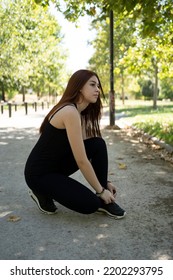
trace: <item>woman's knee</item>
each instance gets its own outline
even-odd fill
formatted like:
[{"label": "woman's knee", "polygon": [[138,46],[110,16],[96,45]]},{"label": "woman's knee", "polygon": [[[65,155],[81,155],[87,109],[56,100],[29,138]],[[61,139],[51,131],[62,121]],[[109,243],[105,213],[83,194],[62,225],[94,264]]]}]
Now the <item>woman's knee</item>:
[{"label": "woman's knee", "polygon": [[106,143],[104,139],[100,137],[96,137],[96,145],[100,147],[102,149],[106,149]]},{"label": "woman's knee", "polygon": [[83,203],[82,207],[79,207],[77,211],[83,214],[90,214],[95,213],[98,209],[99,208],[101,207],[101,204],[98,198],[96,197],[95,199],[91,200],[92,199],[88,200],[88,202],[87,203]]}]

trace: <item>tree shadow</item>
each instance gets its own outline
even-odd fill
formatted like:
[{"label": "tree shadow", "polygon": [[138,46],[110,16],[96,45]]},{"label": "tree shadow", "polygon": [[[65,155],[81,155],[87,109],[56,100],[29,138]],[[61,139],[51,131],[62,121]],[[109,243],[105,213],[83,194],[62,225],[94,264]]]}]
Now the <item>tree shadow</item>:
[{"label": "tree shadow", "polygon": [[[126,200],[127,212],[127,217],[119,222],[104,215],[93,214],[91,215],[84,215],[76,213],[57,204],[59,210],[57,215],[49,216],[41,214],[27,193],[27,187],[24,180],[23,172],[26,159],[39,136],[37,129],[31,127],[22,129],[8,128],[0,128],[0,215],[1,226],[0,229],[0,259],[11,259],[26,260],[30,259],[43,260],[49,259],[50,260],[75,260],[79,259],[84,260],[104,260],[163,259],[172,259],[172,245],[166,240],[171,236],[170,227],[167,223],[166,219],[164,223],[158,220],[162,217],[163,203],[168,203],[168,200],[161,201],[161,208],[156,204],[150,204],[150,210],[147,204],[148,200],[148,192],[141,190],[139,182],[133,185],[130,185],[131,189],[122,187],[122,198]],[[131,164],[127,162],[127,170],[116,171],[116,174],[111,176],[117,180],[127,185],[132,175],[134,183],[139,179],[137,172],[133,177],[133,169],[138,159],[135,151]],[[132,142],[125,145],[125,141],[123,137],[114,139],[114,135],[110,131],[108,150],[112,152],[130,153],[130,147],[134,147]],[[11,222],[7,221],[8,215],[15,215],[21,218],[18,222]],[[112,162],[113,170],[116,162],[112,157]],[[140,148],[135,144],[136,150]],[[137,166],[141,167],[138,161]],[[152,192],[153,185],[149,192]]]}]

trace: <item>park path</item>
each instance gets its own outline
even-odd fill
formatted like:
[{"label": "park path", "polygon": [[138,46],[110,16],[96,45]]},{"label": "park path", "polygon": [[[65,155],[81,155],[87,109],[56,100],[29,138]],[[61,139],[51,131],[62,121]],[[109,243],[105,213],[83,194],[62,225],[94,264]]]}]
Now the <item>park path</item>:
[{"label": "park path", "polygon": [[[57,215],[49,216],[40,213],[28,195],[23,175],[24,164],[30,151],[38,137],[38,128],[45,112],[39,111],[26,116],[20,112],[10,119],[6,116],[0,116],[0,241],[0,259],[12,260],[44,260],[48,259],[63,260],[74,260],[78,259],[85,260],[117,260],[152,260],[173,259],[173,240],[172,236],[173,228],[173,168],[171,164],[161,159],[157,152],[121,130],[113,130],[103,129],[103,135],[107,143],[109,158],[109,178],[116,184],[118,193],[117,202],[128,211],[125,219],[117,221],[102,215],[95,214],[89,215],[81,215],[58,205],[59,211]],[[72,176],[84,182],[83,176],[78,172]],[[103,127],[108,121],[106,115],[102,121]]]}]

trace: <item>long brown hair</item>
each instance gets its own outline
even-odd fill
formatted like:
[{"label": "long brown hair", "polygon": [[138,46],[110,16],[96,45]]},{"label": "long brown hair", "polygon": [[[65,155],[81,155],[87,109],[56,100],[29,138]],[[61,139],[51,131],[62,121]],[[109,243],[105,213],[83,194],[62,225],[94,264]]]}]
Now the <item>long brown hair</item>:
[{"label": "long brown hair", "polygon": [[[40,133],[42,133],[43,132],[45,127],[49,121],[50,116],[54,114],[58,108],[66,104],[76,104],[78,101],[80,97],[80,91],[85,84],[92,76],[96,76],[98,80],[99,84],[100,90],[104,98],[104,95],[100,80],[98,76],[95,72],[88,70],[82,70],[84,69],[76,71],[69,80],[66,88],[60,100],[50,111],[46,116],[41,125],[40,129]],[[101,136],[99,125],[99,121],[101,117],[101,113],[102,105],[100,95],[99,96],[96,102],[97,103],[90,103],[87,107],[86,109],[81,112],[82,119],[82,123],[85,127],[87,136]]]}]

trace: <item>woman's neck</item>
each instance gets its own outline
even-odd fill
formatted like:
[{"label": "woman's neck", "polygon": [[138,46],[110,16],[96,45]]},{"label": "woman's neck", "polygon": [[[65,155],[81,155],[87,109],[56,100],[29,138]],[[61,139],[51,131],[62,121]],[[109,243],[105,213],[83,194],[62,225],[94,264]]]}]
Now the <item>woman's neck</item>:
[{"label": "woman's neck", "polygon": [[89,103],[82,102],[78,102],[77,104],[76,102],[77,109],[79,112],[80,113],[84,110],[86,109],[89,104]]}]

